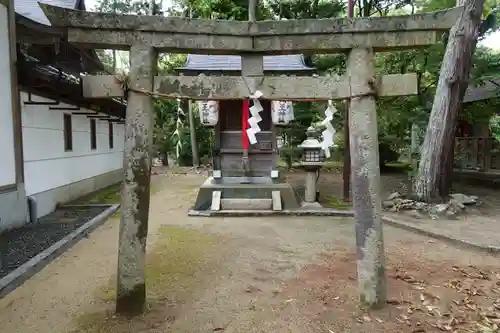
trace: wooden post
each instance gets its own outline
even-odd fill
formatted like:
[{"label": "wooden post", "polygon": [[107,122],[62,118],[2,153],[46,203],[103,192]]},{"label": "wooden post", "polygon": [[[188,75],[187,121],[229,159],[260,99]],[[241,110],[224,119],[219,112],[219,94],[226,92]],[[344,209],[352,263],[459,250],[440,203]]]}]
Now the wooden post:
[{"label": "wooden post", "polygon": [[351,165],[350,146],[349,113],[349,108],[350,104],[349,100],[345,100],[346,107],[344,117],[344,148],[343,171],[343,198],[344,202],[350,202],[350,194],[351,172]]},{"label": "wooden post", "polygon": [[[344,129],[344,148],[343,171],[343,196],[344,202],[350,202],[350,194],[351,172],[350,144],[349,123],[349,108],[350,104],[349,100],[345,100]],[[354,0],[348,0],[348,17],[353,19],[354,15]]]},{"label": "wooden post", "polygon": [[[147,94],[129,91],[125,128],[124,161],[124,178],[121,194],[121,213],[119,241],[116,313],[127,315],[137,315],[143,312],[146,299],[145,280],[145,256],[150,198],[150,177],[152,153],[153,117],[152,97]],[[153,80],[157,59],[155,50],[151,46],[133,45],[130,51],[130,87],[136,90],[152,91],[153,87]]]},{"label": "wooden post", "polygon": [[197,143],[196,135],[195,122],[193,111],[193,104],[192,100],[188,100],[187,105],[188,103],[188,113],[190,129],[190,138],[192,154],[192,162],[194,167],[196,167],[200,166],[200,162]]},{"label": "wooden post", "polygon": [[347,67],[352,93],[350,101],[350,146],[352,165],[353,203],[355,211],[355,225],[357,252],[358,256],[357,262],[359,294],[361,303],[369,307],[375,307],[382,306],[386,300],[386,290],[383,236],[381,217],[381,202],[379,156],[376,104],[373,95],[363,95],[372,88],[374,73],[374,55],[372,49],[351,49],[348,58]]},{"label": "wooden post", "polygon": [[[242,157],[242,165],[244,173],[244,178],[243,183],[249,183],[250,181],[249,174],[250,176],[249,147],[249,142],[246,130],[248,128],[249,110],[249,99],[244,99],[242,106],[242,148],[243,152]],[[241,57],[241,73],[243,77],[254,76],[263,76],[263,56],[243,55]],[[256,9],[258,0],[249,0],[248,7],[248,19],[251,23],[256,21]],[[257,87],[252,86],[247,88],[252,89],[251,93],[254,93]]]},{"label": "wooden post", "polygon": [[419,140],[418,136],[420,129],[418,124],[416,123],[412,123],[411,128],[411,135],[410,154],[410,163],[413,163],[413,155],[419,152],[419,146],[421,144],[417,141]]},{"label": "wooden post", "polygon": [[256,20],[256,11],[258,4],[258,0],[249,0],[248,7],[248,20],[251,22],[255,22]]}]

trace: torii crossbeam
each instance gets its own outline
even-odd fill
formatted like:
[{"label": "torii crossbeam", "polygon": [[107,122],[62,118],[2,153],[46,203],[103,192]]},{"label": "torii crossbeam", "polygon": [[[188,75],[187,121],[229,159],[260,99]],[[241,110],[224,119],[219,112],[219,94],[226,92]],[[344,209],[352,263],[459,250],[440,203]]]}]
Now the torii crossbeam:
[{"label": "torii crossbeam", "polygon": [[403,48],[412,48],[434,44],[438,32],[449,30],[461,12],[462,7],[437,12],[407,16],[398,16],[363,18],[309,19],[299,20],[243,22],[239,21],[194,19],[173,17],[122,15],[106,13],[96,13],[65,9],[39,3],[53,26],[68,28],[68,42],[83,44],[93,48],[114,49],[127,49],[136,44],[148,45],[162,52],[216,54],[232,54],[239,55],[243,53],[272,54],[295,54],[307,52],[324,53],[338,53],[362,46],[377,51],[399,50]]},{"label": "torii crossbeam", "polygon": [[[52,25],[66,29],[69,42],[92,48],[117,49],[130,49],[130,68],[125,140],[125,179],[122,194],[122,218],[120,230],[120,239],[117,311],[136,313],[141,311],[144,304],[144,268],[149,200],[152,130],[152,92],[168,98],[211,99],[240,99],[257,90],[264,92],[265,98],[290,100],[313,99],[349,99],[350,146],[358,260],[358,279],[361,301],[370,306],[383,305],[386,299],[381,211],[380,184],[376,106],[375,96],[397,96],[417,93],[416,77],[412,74],[383,76],[376,76],[374,69],[374,52],[423,47],[435,43],[438,33],[449,30],[461,15],[462,6],[440,12],[403,16],[355,18],[246,22],[92,13],[66,9],[40,4]],[[172,77],[154,78],[157,51],[178,53],[233,54],[242,56],[242,77]],[[307,53],[331,53],[348,52],[347,75],[341,79],[319,78],[263,77],[263,55]],[[114,77],[84,77],[84,91],[87,97],[124,96],[124,92]]]}]

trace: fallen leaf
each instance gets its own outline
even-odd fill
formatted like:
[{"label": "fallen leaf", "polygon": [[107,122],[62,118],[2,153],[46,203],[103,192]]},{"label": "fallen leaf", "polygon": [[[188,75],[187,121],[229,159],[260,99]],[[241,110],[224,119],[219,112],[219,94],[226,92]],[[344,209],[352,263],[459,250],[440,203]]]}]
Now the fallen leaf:
[{"label": "fallen leaf", "polygon": [[499,314],[495,312],[482,312],[481,311],[480,316],[490,318],[496,318],[496,319],[500,318],[500,314]]},{"label": "fallen leaf", "polygon": [[495,333],[495,332],[492,328],[482,325],[478,323],[475,325],[477,325],[478,331],[480,333]]},{"label": "fallen leaf", "polygon": [[385,302],[388,304],[395,305],[399,305],[403,303],[399,301],[394,299],[390,299]]}]

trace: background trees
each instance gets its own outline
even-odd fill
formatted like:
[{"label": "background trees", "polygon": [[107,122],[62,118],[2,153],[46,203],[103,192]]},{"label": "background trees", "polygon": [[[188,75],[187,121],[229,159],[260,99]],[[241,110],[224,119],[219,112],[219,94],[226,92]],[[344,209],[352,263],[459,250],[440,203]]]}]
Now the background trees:
[{"label": "background trees", "polygon": [[[446,33],[440,43],[424,50],[414,50],[376,54],[377,73],[400,73],[415,72],[418,77],[418,95],[378,100],[379,139],[380,143],[381,160],[385,161],[408,155],[411,142],[411,131],[417,129],[422,137],[425,132],[439,77],[440,70],[448,38]],[[94,9],[107,12],[146,14],[153,8],[155,13],[198,18],[211,18],[237,20],[245,20],[247,16],[247,0],[175,0],[171,8],[162,8],[161,2],[134,0],[100,0]],[[155,145],[161,154],[179,155],[178,161],[182,164],[189,164],[191,160],[191,147],[187,114],[178,113],[178,101],[158,100],[155,105],[156,116]],[[346,16],[346,3],[340,0],[267,0],[260,3],[257,15],[258,19],[332,18]],[[357,0],[355,4],[355,16],[378,16],[415,13],[439,10],[456,6],[456,0]],[[290,158],[297,156],[293,148],[305,138],[305,130],[312,122],[320,119],[325,108],[322,103],[295,103],[296,122],[290,127],[279,131],[290,147],[282,151]],[[475,50],[471,63],[471,85],[480,85],[485,78],[500,78],[500,54],[479,45]],[[341,75],[345,69],[345,55],[328,55],[306,54],[306,63],[316,68],[320,75],[332,73]],[[469,106],[457,113],[458,119],[465,119],[472,123],[488,123],[491,117],[498,109],[498,100],[491,100]],[[497,0],[485,0],[481,20],[479,40],[495,29]],[[211,156],[211,145],[212,131],[200,125],[195,112],[195,127],[197,134],[197,143],[202,162],[206,162]],[[171,72],[185,61],[185,55],[163,55],[160,61],[160,71]],[[100,57],[109,69],[124,66],[110,52],[99,51]],[[338,131],[342,131],[344,103],[340,102],[336,104],[339,111],[335,116],[334,125]],[[333,157],[340,160],[343,148],[341,132],[338,136],[339,150]],[[444,123],[454,129],[455,124]]]}]

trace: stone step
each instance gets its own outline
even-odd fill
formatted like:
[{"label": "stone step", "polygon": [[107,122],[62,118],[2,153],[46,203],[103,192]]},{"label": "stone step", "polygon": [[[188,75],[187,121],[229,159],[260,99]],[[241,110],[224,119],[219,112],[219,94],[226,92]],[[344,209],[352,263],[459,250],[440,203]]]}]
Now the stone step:
[{"label": "stone step", "polygon": [[273,206],[272,199],[258,199],[236,198],[221,198],[220,209],[223,210],[271,210]]}]

